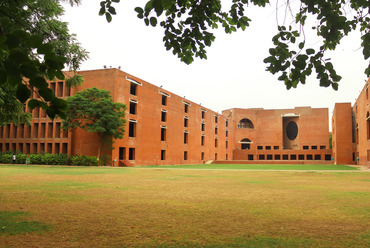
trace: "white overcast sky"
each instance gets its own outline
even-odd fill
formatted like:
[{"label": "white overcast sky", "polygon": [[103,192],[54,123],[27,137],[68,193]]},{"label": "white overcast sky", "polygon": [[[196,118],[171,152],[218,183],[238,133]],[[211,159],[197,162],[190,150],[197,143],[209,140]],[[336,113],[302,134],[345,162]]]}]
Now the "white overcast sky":
[{"label": "white overcast sky", "polygon": [[[214,30],[216,41],[207,49],[208,60],[197,59],[190,65],[186,65],[170,52],[165,49],[163,42],[163,29],[159,28],[147,27],[142,20],[138,19],[134,8],[138,6],[143,7],[146,1],[140,0],[121,0],[121,4],[115,4],[117,14],[109,25],[104,17],[98,16],[100,0],[82,0],[82,5],[72,7],[65,5],[65,14],[62,19],[69,23],[70,32],[76,34],[78,40],[86,50],[90,51],[90,59],[82,64],[81,70],[102,69],[104,65],[115,68],[121,65],[121,70],[154,84],[192,101],[218,112],[230,108],[263,108],[267,109],[286,108],[293,108],[299,106],[309,106],[317,108],[329,108],[330,116],[336,102],[354,102],[365,83],[366,78],[364,71],[368,62],[364,61],[360,47],[360,35],[356,34],[351,37],[346,37],[336,51],[330,53],[331,60],[342,79],[338,91],[328,88],[320,87],[316,76],[311,76],[305,85],[300,84],[297,89],[286,90],[285,85],[277,79],[278,75],[272,75],[265,70],[266,66],[263,62],[264,58],[268,56],[268,49],[273,46],[271,39],[276,33],[277,26],[276,9],[275,5],[264,8],[250,7],[246,8],[246,15],[252,19],[251,25],[244,31],[239,31],[230,35],[226,35],[223,30]],[[315,44],[320,39],[309,34],[311,27],[305,27],[307,44]],[[279,15],[279,21],[282,25],[284,15]]]}]

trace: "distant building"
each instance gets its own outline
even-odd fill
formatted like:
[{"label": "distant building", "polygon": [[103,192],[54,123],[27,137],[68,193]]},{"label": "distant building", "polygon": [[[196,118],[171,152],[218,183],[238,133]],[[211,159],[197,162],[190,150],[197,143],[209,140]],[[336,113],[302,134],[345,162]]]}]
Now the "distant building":
[{"label": "distant building", "polygon": [[[354,112],[348,103],[336,104],[333,117],[333,153],[329,146],[328,108],[297,107],[293,109],[277,109],[273,110],[257,109],[240,109],[236,108],[225,110],[220,114],[159,87],[117,69],[101,69],[103,70],[79,71],[85,80],[84,85],[71,89],[67,88],[64,81],[49,82],[50,87],[58,97],[66,98],[75,94],[75,92],[94,87],[110,91],[113,101],[123,103],[127,106],[125,135],[123,139],[114,141],[114,148],[106,147],[102,154],[110,157],[112,164],[128,166],[135,165],[160,165],[204,163],[208,161],[235,163],[333,163],[332,156],[336,163],[350,164],[355,162],[354,158],[359,157],[360,164],[366,165],[369,155],[367,142],[370,137],[367,101],[367,85],[356,102]],[[69,132],[61,131],[61,119],[50,121],[43,110],[33,109],[32,126],[10,124],[0,127],[0,151],[20,151],[25,154],[46,152],[51,153],[65,153],[75,155],[81,154],[95,157],[98,147],[98,135],[79,129]],[[353,142],[356,129],[359,136],[357,147]],[[354,119],[358,125],[358,129],[353,128]],[[27,106],[25,111],[30,112]]]},{"label": "distant building", "polygon": [[369,78],[352,107],[350,103],[339,103],[335,104],[332,120],[333,157],[336,164],[354,164],[366,166],[370,167],[370,116],[369,112],[370,110],[369,105],[370,101],[369,96],[369,89],[370,79]]}]

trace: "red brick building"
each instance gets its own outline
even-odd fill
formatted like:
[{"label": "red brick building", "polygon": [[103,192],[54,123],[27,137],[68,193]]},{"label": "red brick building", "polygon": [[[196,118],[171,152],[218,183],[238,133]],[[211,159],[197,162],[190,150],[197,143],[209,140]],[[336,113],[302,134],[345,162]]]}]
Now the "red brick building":
[{"label": "red brick building", "polygon": [[370,167],[370,116],[369,112],[370,110],[369,105],[370,101],[369,96],[369,90],[370,78],[363,88],[353,106],[349,103],[336,103],[332,120],[333,154],[335,163],[340,164],[356,164]]},{"label": "red brick building", "polygon": [[[258,109],[230,109],[224,111],[220,114],[159,87],[117,69],[103,69],[79,72],[85,79],[84,84],[76,89],[68,89],[63,81],[50,82],[50,87],[58,97],[65,98],[74,94],[78,91],[94,87],[110,91],[114,101],[126,104],[127,108],[126,119],[126,131],[123,139],[114,141],[114,149],[105,149],[104,154],[110,156],[113,164],[139,165],[190,164],[203,163],[210,160],[226,161],[235,160],[247,162],[273,163],[271,162],[286,163],[316,163],[331,162],[331,152],[329,145],[328,108],[313,109],[309,107],[302,107],[291,109],[270,110]],[[55,153],[81,154],[95,156],[98,148],[98,137],[94,134],[78,129],[68,132],[61,132],[61,120],[57,119],[52,121],[47,118],[44,110],[34,109],[31,127],[24,125],[16,126],[9,124],[0,128],[0,151],[20,151],[25,154],[42,152]]]},{"label": "red brick building", "polygon": [[282,160],[297,163],[299,159],[301,163],[314,163],[313,159],[323,164],[323,160],[327,161],[331,161],[331,151],[329,145],[328,108],[323,108],[313,109],[309,107],[297,107],[293,109],[276,109],[272,110],[256,109],[231,109],[223,111],[223,115],[235,121],[236,125],[234,136],[235,144],[235,148],[233,155],[233,160],[266,160],[269,162],[275,161],[281,164]]}]

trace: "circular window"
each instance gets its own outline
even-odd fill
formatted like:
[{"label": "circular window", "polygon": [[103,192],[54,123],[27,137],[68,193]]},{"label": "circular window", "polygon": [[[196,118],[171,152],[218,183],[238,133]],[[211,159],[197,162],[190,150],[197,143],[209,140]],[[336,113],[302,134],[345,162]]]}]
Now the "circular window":
[{"label": "circular window", "polygon": [[296,138],[298,134],[298,128],[297,124],[293,121],[292,121],[290,122],[289,122],[286,128],[286,131],[287,137],[291,140],[297,139]]}]

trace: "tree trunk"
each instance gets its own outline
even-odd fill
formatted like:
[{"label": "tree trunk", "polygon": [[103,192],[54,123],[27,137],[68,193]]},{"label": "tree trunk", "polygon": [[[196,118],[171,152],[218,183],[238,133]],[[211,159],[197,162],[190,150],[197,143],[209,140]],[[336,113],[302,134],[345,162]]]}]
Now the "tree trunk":
[{"label": "tree trunk", "polygon": [[97,163],[99,166],[100,158],[101,151],[102,145],[102,137],[99,142],[98,150],[97,157]]}]

